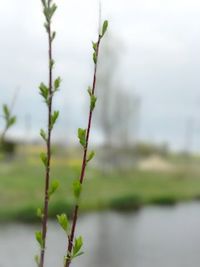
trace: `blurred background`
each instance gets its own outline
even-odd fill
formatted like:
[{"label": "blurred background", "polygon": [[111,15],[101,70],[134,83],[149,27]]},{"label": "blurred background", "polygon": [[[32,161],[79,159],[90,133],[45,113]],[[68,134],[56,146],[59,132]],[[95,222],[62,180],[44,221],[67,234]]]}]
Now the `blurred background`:
[{"label": "blurred background", "polygon": [[[152,0],[126,0],[122,1],[102,0],[102,20],[109,19],[109,30],[102,44],[98,72],[97,91],[98,101],[94,116],[90,147],[96,151],[95,159],[88,167],[81,204],[81,215],[77,232],[84,236],[84,255],[73,263],[76,267],[92,267],[197,267],[200,261],[200,202],[200,82],[199,78],[200,64],[200,2],[196,0],[170,0],[166,1]],[[0,31],[1,37],[0,48],[0,85],[1,91],[0,106],[6,103],[17,117],[17,122],[7,133],[0,154],[0,267],[30,267],[35,266],[33,259],[38,250],[34,237],[34,231],[40,228],[36,215],[36,209],[42,205],[44,178],[44,170],[39,158],[40,154],[45,148],[38,132],[47,125],[47,113],[46,108],[38,92],[38,84],[47,81],[47,39],[43,25],[44,21],[40,1],[31,0],[27,1],[0,0]],[[50,218],[47,253],[47,263],[49,267],[62,266],[66,243],[65,237],[55,221],[55,217],[58,213],[67,212],[70,216],[73,204],[71,183],[79,176],[82,153],[77,136],[77,127],[86,128],[89,103],[87,89],[92,81],[93,66],[92,55],[92,41],[96,41],[99,21],[99,0],[71,1],[56,0],[58,7],[53,26],[57,33],[53,51],[56,64],[54,75],[62,77],[62,86],[54,101],[54,108],[60,110],[60,117],[53,134],[52,178],[60,180],[61,187],[52,199],[50,206]],[[1,115],[0,132],[2,135],[5,125]]]}]

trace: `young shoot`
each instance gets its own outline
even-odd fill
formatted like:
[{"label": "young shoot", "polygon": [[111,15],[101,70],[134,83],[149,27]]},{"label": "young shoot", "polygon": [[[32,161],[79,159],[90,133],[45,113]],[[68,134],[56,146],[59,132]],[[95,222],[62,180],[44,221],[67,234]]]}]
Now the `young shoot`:
[{"label": "young shoot", "polygon": [[52,145],[51,141],[52,131],[59,116],[59,111],[53,111],[52,104],[54,95],[59,89],[61,82],[61,78],[59,77],[53,80],[53,69],[55,62],[53,58],[52,51],[53,42],[56,36],[56,32],[52,30],[52,19],[56,11],[57,7],[55,3],[51,0],[41,0],[42,3],[43,13],[45,20],[44,27],[45,27],[48,39],[48,85],[42,82],[39,87],[39,92],[47,107],[48,115],[48,126],[46,130],[42,129],[40,131],[40,135],[45,143],[46,147],[46,151],[40,154],[40,158],[44,166],[45,170],[45,177],[44,200],[43,207],[37,209],[37,215],[40,219],[42,224],[41,231],[36,232],[35,236],[40,248],[40,255],[35,255],[35,260],[38,267],[43,267],[44,265],[46,242],[47,229],[48,219],[49,201],[51,197],[55,192],[58,189],[59,183],[55,180],[51,182],[51,153]]},{"label": "young shoot", "polygon": [[[108,21],[105,21],[99,34],[97,42],[92,42],[93,54],[94,69],[93,82],[92,86],[88,88],[88,92],[90,100],[89,114],[87,127],[86,129],[78,128],[78,137],[81,147],[82,145],[83,152],[82,165],[79,179],[74,181],[73,186],[73,192],[75,200],[75,205],[73,213],[71,227],[67,222],[67,232],[68,244],[65,258],[64,267],[69,267],[71,264],[73,259],[83,254],[82,250],[83,244],[83,240],[81,236],[75,238],[76,232],[76,228],[78,216],[79,209],[79,205],[82,189],[83,182],[84,182],[86,166],[92,160],[95,155],[95,151],[88,152],[89,140],[92,123],[92,118],[95,107],[97,101],[97,97],[95,95],[96,84],[97,72],[97,68],[99,56],[99,52],[101,41],[105,34],[107,30],[108,26]],[[60,215],[58,218],[59,223],[63,229],[63,224],[61,218],[63,216],[63,221],[66,215]]]}]

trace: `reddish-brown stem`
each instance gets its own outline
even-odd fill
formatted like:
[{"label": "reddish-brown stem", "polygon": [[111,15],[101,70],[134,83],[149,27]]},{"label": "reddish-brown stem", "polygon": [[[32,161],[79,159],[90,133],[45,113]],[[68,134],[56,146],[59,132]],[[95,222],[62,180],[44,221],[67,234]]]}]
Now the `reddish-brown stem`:
[{"label": "reddish-brown stem", "polygon": [[[52,61],[52,49],[51,28],[51,24],[49,21],[48,30],[48,41],[49,49],[48,53],[49,61],[49,91],[48,112],[48,134],[46,143],[47,159],[46,170],[45,179],[44,206],[44,210],[42,222],[42,230],[43,248],[41,249],[40,262],[40,267],[43,267],[44,265],[45,250],[46,244],[47,225],[48,219],[49,195],[48,192],[49,192],[50,176],[51,155],[51,133],[52,129],[51,125],[52,107],[52,68],[53,68],[51,63]],[[50,5],[50,1],[49,0],[48,5]]]},{"label": "reddish-brown stem", "polygon": [[[75,206],[72,218],[72,225],[71,232],[69,236],[69,239],[67,251],[67,257],[65,263],[65,267],[69,267],[71,263],[71,255],[73,247],[74,238],[76,229],[77,221],[78,218],[79,204],[75,204],[77,205]],[[86,138],[86,144],[84,150],[83,156],[82,163],[81,171],[79,180],[81,184],[83,184],[85,175],[85,171],[87,163],[88,144],[89,142],[90,133],[92,120],[93,111],[94,110],[90,109],[89,113],[87,129]],[[96,61],[94,69],[93,83],[92,88],[92,95],[94,95],[96,87],[97,64],[98,62],[99,49],[102,36],[100,35],[99,34],[96,51]]]}]

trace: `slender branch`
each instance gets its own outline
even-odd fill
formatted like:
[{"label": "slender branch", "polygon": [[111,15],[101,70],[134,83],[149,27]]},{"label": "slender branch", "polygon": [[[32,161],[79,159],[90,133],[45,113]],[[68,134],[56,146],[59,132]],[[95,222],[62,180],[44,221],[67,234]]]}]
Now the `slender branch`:
[{"label": "slender branch", "polygon": [[59,76],[53,83],[53,70],[54,62],[52,56],[52,46],[56,33],[51,30],[51,24],[52,18],[57,8],[57,6],[50,0],[41,0],[43,7],[43,12],[46,20],[44,26],[47,32],[48,38],[48,66],[49,64],[48,73],[48,86],[41,82],[39,89],[40,89],[40,93],[44,100],[47,105],[48,113],[48,126],[47,133],[41,128],[40,134],[46,144],[46,153],[41,153],[41,159],[45,166],[45,181],[44,196],[43,209],[38,209],[38,215],[41,219],[42,223],[42,227],[41,232],[36,232],[36,238],[40,246],[40,257],[36,256],[36,262],[39,267],[43,267],[44,265],[45,254],[46,244],[46,240],[48,221],[48,216],[49,202],[50,196],[54,193],[58,186],[58,182],[56,181],[50,185],[51,163],[51,138],[53,127],[60,113],[57,111],[52,112],[52,102],[54,94],[58,89],[60,85],[61,80]]},{"label": "slender branch", "polygon": [[[65,267],[69,267],[71,263],[72,259],[71,258],[74,240],[77,222],[79,209],[79,201],[75,206],[72,219],[72,223],[71,232],[70,231],[68,246],[67,251],[67,255],[65,263]],[[90,134],[92,119],[93,112],[93,108],[90,108],[88,119],[88,122],[86,136],[86,143],[84,147],[84,151],[82,160],[82,164],[80,176],[79,181],[81,185],[82,185],[84,181],[85,173],[87,162],[88,147]],[[91,92],[91,96],[94,96],[96,87],[97,66],[98,60],[100,43],[103,36],[99,34],[98,42],[94,45],[96,45],[95,50],[95,58],[94,62],[95,62],[93,79],[93,83]]]},{"label": "slender branch", "polygon": [[52,131],[51,126],[52,106],[52,66],[50,63],[52,60],[52,50],[51,31],[51,24],[49,23],[48,35],[49,55],[49,95],[48,116],[48,136],[46,145],[47,155],[47,159],[45,184],[45,188],[44,207],[44,214],[42,222],[42,238],[44,243],[43,244],[44,246],[42,250],[41,248],[40,267],[44,267],[44,261],[46,242],[47,225],[48,217],[49,197],[48,191],[49,191],[50,174],[51,154],[51,133]]}]

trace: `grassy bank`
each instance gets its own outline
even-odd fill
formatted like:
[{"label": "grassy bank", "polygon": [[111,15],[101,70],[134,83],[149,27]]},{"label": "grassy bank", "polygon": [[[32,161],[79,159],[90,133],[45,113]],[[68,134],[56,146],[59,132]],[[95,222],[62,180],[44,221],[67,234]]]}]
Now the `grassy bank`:
[{"label": "grassy bank", "polygon": [[[123,172],[114,172],[106,174],[100,171],[89,168],[87,175],[87,179],[84,187],[82,199],[82,211],[85,212],[112,208],[113,209],[134,209],[143,205],[152,204],[160,205],[173,204],[179,201],[185,201],[194,199],[200,197],[200,176],[198,172],[191,173],[187,171],[181,170],[174,172],[163,172],[143,171],[135,170]],[[0,163],[0,220],[19,220],[32,221],[36,219],[35,212],[36,208],[41,206],[42,201],[43,175],[44,170],[41,166],[40,162],[34,159],[29,159],[22,162],[16,162],[11,164],[5,163]],[[59,212],[65,211],[70,212],[71,206],[73,202],[71,191],[71,185],[74,178],[78,177],[79,173],[79,161],[73,161],[53,160],[53,169],[52,178],[59,180],[62,186],[52,199],[50,206],[50,215],[53,217]]]}]

